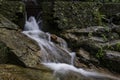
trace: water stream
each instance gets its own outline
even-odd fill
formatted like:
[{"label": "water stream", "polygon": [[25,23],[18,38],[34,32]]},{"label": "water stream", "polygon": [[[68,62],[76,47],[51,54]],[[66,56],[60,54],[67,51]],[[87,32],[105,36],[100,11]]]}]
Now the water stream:
[{"label": "water stream", "polygon": [[55,44],[51,41],[51,36],[50,38],[51,34],[50,33],[46,33],[41,30],[40,29],[34,17],[30,17],[26,22],[23,33],[29,37],[30,38],[36,41],[40,47],[41,51],[40,49],[41,53],[40,51],[42,57],[41,58],[40,62],[44,65],[53,70],[54,70],[54,73],[58,72],[64,74],[68,71],[71,71],[76,72],[86,77],[102,77],[100,78],[105,77],[112,78],[112,80],[119,80],[115,77],[113,77],[109,75],[102,74],[97,72],[93,72],[87,71],[81,68],[77,68],[73,66],[74,64],[75,53],[74,52],[70,52],[67,48],[67,45],[65,41],[64,43],[63,41],[62,46],[59,46]]},{"label": "water stream", "polygon": [[[74,53],[73,52],[69,52],[67,49],[67,47],[65,49],[65,46],[67,46],[66,43],[64,42],[66,44],[63,44],[63,42],[60,43],[62,44],[61,47],[57,45],[56,45],[52,42],[51,41],[50,34],[48,33],[46,33],[40,30],[38,25],[34,17],[30,17],[26,22],[23,33],[37,42],[41,49],[42,60],[40,61],[45,62],[60,62],[64,63],[73,64],[73,60],[71,59],[74,59],[74,55],[73,55]],[[63,58],[64,57],[66,58]]]}]

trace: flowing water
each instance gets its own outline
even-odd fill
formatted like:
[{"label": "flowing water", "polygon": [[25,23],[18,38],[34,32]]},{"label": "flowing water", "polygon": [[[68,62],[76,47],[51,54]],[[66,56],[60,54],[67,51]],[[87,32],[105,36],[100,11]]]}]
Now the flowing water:
[{"label": "flowing water", "polygon": [[[51,41],[50,34],[48,33],[46,33],[40,30],[38,25],[34,17],[31,17],[27,20],[29,21],[26,21],[25,27],[23,33],[27,35],[27,36],[31,38],[37,42],[41,49],[41,53],[42,57],[41,61],[44,62],[59,62],[71,64],[72,63],[73,65],[73,60],[72,60],[74,55],[72,56],[68,54],[73,54],[71,53],[66,49],[64,49],[66,48],[61,46],[56,45],[52,42]],[[63,44],[61,45],[65,45],[67,44]],[[63,58],[64,57],[66,58]]]},{"label": "flowing water", "polygon": [[102,74],[100,73],[87,71],[81,68],[77,68],[73,66],[74,64],[75,53],[73,52],[68,51],[67,47],[67,43],[65,41],[61,43],[61,46],[59,46],[55,44],[51,41],[51,36],[50,38],[51,34],[50,33],[46,33],[41,30],[40,29],[34,17],[30,17],[26,22],[25,27],[23,33],[29,37],[37,42],[40,47],[41,51],[40,49],[41,52],[40,53],[42,57],[41,58],[40,62],[49,68],[50,68],[55,71],[53,72],[55,73],[57,73],[55,72],[64,74],[68,71],[71,71],[76,72],[86,77],[101,77],[101,78],[105,77],[112,78],[111,80],[118,80],[118,79],[109,75]]}]

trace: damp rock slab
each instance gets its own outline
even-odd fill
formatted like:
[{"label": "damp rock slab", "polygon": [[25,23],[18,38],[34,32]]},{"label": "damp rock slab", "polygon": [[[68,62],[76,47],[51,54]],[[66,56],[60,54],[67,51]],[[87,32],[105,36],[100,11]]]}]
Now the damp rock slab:
[{"label": "damp rock slab", "polygon": [[32,66],[31,67],[36,65],[36,64],[40,62],[39,59],[40,49],[36,42],[35,42],[23,34],[21,30],[17,29],[18,26],[13,23],[1,15],[0,16],[0,53],[2,61],[1,63],[4,64],[4,63],[8,63],[24,66],[30,66],[28,67]]},{"label": "damp rock slab", "polygon": [[9,65],[7,64],[5,65],[1,64],[0,67],[0,79],[3,80],[14,80],[12,79],[17,80],[57,80],[57,78],[53,76],[52,71],[50,69],[46,68],[44,67],[46,66],[40,66],[40,69],[26,68],[21,67],[13,65]]}]

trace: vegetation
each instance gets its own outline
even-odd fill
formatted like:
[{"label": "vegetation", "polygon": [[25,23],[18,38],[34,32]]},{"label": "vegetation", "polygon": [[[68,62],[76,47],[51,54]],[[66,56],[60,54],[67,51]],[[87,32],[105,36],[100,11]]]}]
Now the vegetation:
[{"label": "vegetation", "polygon": [[101,46],[96,55],[97,58],[102,58],[104,55],[104,50]]},{"label": "vegetation", "polygon": [[108,2],[120,2],[120,0],[73,0],[75,1],[79,1],[90,2],[88,1],[93,2],[103,2],[101,3]]}]

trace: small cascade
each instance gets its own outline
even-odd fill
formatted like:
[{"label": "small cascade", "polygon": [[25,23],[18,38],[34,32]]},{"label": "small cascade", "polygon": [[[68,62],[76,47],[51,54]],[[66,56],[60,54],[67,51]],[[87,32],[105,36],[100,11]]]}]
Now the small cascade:
[{"label": "small cascade", "polygon": [[37,42],[40,47],[41,50],[39,51],[41,51],[40,54],[42,56],[40,61],[42,61],[40,62],[49,68],[50,68],[55,71],[53,72],[56,73],[60,73],[64,74],[68,71],[72,71],[80,74],[86,77],[102,77],[100,78],[106,77],[111,78],[113,78],[109,80],[118,80],[117,78],[107,75],[95,72],[87,71],[81,68],[77,68],[73,66],[74,64],[75,52],[70,52],[67,47],[67,43],[64,41],[61,42],[59,47],[58,45],[57,45],[51,41],[51,35],[50,33],[46,33],[39,29],[39,27],[34,17],[31,17],[27,20],[29,21],[26,21],[25,27],[23,33],[29,37]]},{"label": "small cascade", "polygon": [[48,35],[48,41],[51,42],[51,38],[50,33],[47,32],[46,35]]},{"label": "small cascade", "polygon": [[[34,17],[31,17],[27,20],[29,21],[26,21],[25,27],[23,33],[29,37],[34,40],[39,44],[41,50],[40,54],[41,52],[42,57],[41,62],[57,62],[57,63],[59,62],[71,64],[71,56],[69,54],[70,52],[66,50],[63,49],[65,48],[62,48],[56,45],[52,42],[51,41],[50,34],[48,33],[46,33],[40,30],[38,25]],[[64,58],[65,57],[67,58]]]},{"label": "small cascade", "polygon": [[86,77],[90,77],[97,78],[94,80],[103,80],[101,79],[106,80],[120,80],[118,78],[108,75],[95,72],[89,71],[87,71],[81,68],[77,68],[71,65],[66,64],[62,63],[42,63],[49,68],[52,68],[50,69],[54,70],[54,74],[61,73],[61,74],[65,74],[69,71],[75,72]]},{"label": "small cascade", "polygon": [[[38,25],[34,17],[30,17],[28,20],[28,22],[27,20],[24,28],[25,31],[30,31],[39,30],[39,29]],[[27,27],[28,26],[30,27]],[[33,28],[33,26],[34,26],[34,27]]]},{"label": "small cascade", "polygon": [[70,53],[71,57],[71,64],[74,65],[74,61],[76,56],[75,52],[72,52]]}]

